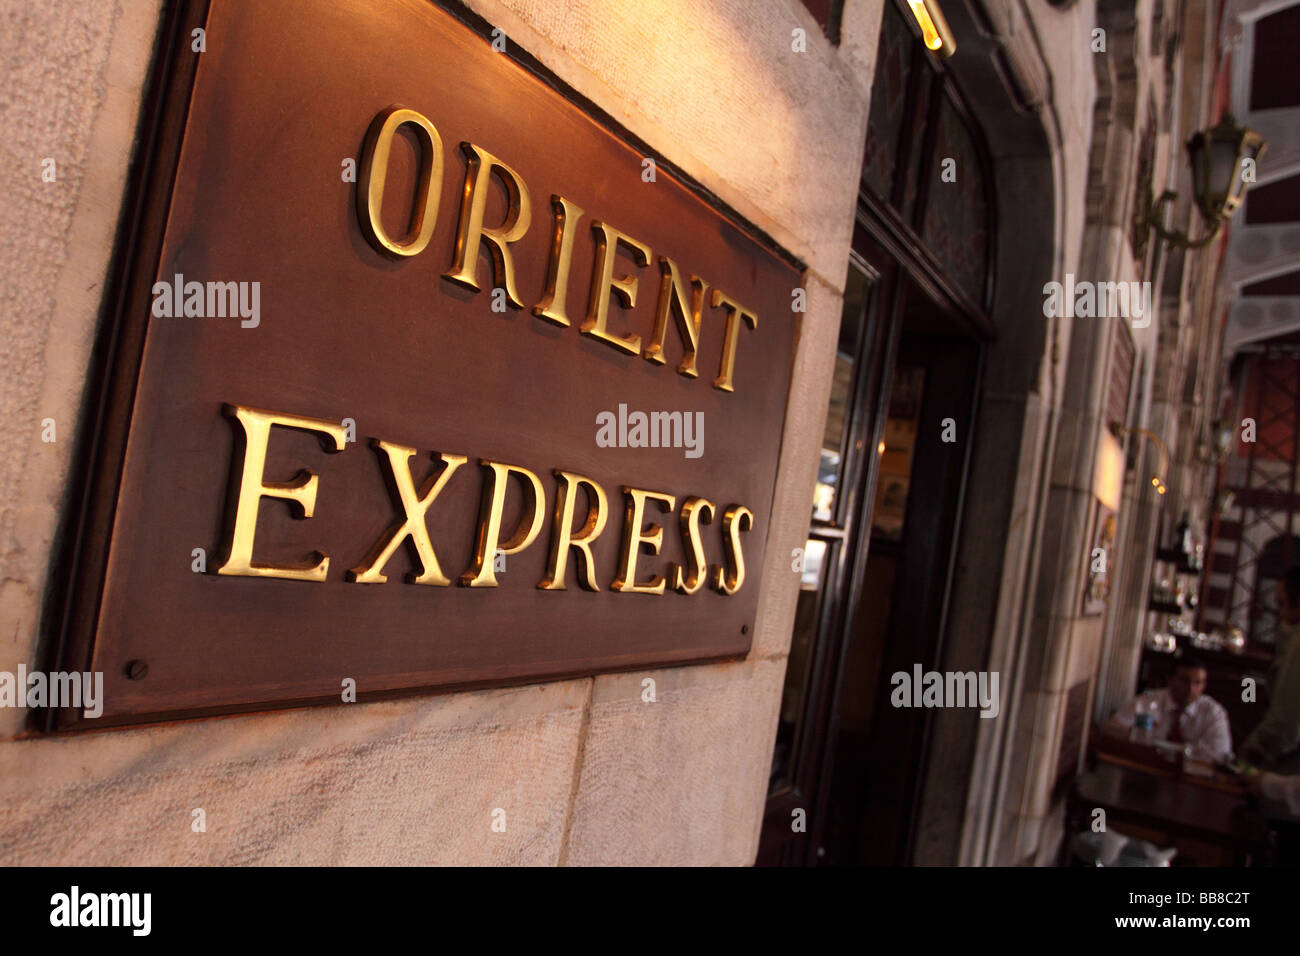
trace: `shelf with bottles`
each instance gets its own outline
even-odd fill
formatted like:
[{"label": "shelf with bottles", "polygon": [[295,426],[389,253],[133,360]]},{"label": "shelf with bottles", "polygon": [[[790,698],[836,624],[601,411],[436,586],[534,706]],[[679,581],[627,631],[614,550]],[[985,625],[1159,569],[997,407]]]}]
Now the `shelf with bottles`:
[{"label": "shelf with bottles", "polygon": [[1149,634],[1145,642],[1145,650],[1155,655],[1176,655],[1189,649],[1194,650],[1203,660],[1217,660],[1222,655],[1241,656],[1247,652],[1246,642],[1243,630],[1232,622],[1215,627],[1208,633],[1195,630],[1193,624],[1179,617],[1168,620],[1165,630],[1159,630]]},{"label": "shelf with bottles", "polygon": [[1151,590],[1151,599],[1148,603],[1149,609],[1165,614],[1184,614],[1197,608],[1196,580],[1189,581],[1181,575],[1175,574],[1171,584],[1169,578],[1162,578],[1158,584],[1153,584]]},{"label": "shelf with bottles", "polygon": [[1181,615],[1196,608],[1198,600],[1195,588],[1186,588],[1181,578],[1175,578],[1175,584],[1171,585],[1168,579],[1164,579],[1158,584],[1152,587],[1148,605],[1148,610],[1173,615]]},{"label": "shelf with bottles", "polygon": [[1154,580],[1149,593],[1148,610],[1169,615],[1180,616],[1197,607],[1204,548],[1198,535],[1194,535],[1189,513],[1185,511],[1174,531],[1174,546],[1157,547],[1154,560],[1167,568],[1153,567]]},{"label": "shelf with bottles", "polygon": [[1197,536],[1193,534],[1189,513],[1185,511],[1174,531],[1174,545],[1167,547],[1158,547],[1155,556],[1157,561],[1174,565],[1177,572],[1198,575],[1204,570],[1204,546]]}]

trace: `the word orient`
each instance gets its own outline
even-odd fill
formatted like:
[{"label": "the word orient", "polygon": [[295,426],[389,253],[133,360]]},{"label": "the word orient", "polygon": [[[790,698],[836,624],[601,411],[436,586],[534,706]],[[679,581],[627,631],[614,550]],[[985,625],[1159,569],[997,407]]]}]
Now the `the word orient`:
[{"label": "the word orient", "polygon": [[[725,311],[724,339],[713,387],[732,392],[740,324],[757,327],[756,313],[695,274],[685,279],[674,259],[658,255],[658,294],[648,342],[638,334],[619,335],[608,328],[610,297],[615,294],[627,310],[635,307],[640,283],[637,275],[614,276],[616,253],[620,244],[640,268],[648,267],[655,257],[650,247],[602,221],[593,219],[591,226],[595,248],[586,313],[578,331],[621,352],[637,355],[654,364],[665,364],[664,347],[670,312],[684,351],[676,370],[685,377],[698,378],[696,363],[701,328],[706,306]],[[367,131],[357,185],[356,206],[362,232],[377,251],[394,258],[415,257],[429,245],[438,215],[445,160],[442,137],[429,119],[415,110],[394,106],[380,113]],[[523,237],[531,225],[533,205],[529,188],[516,170],[472,142],[461,142],[466,170],[451,265],[443,277],[473,291],[481,291],[476,275],[480,251],[485,245],[491,257],[493,281],[513,309],[526,308],[518,290],[511,245]],[[567,303],[576,233],[584,210],[566,197],[551,195],[551,248],[542,296],[531,309],[534,316],[562,327],[571,326]],[[421,169],[407,236],[391,237],[381,219],[391,148],[399,128],[409,126],[421,143]],[[493,173],[508,192],[508,208],[503,223],[492,227],[484,223]]]}]

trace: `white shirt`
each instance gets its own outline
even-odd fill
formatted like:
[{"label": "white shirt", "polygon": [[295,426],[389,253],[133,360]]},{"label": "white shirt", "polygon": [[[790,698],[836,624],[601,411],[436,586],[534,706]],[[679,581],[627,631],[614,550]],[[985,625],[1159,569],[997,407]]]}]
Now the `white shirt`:
[{"label": "white shirt", "polygon": [[[1211,697],[1203,694],[1182,711],[1178,721],[1183,742],[1193,746],[1193,756],[1199,759],[1213,761],[1226,760],[1232,756],[1232,744],[1227,710]],[[1179,709],[1167,687],[1155,691],[1156,708],[1152,740],[1167,741],[1173,728],[1174,716]],[[1115,721],[1122,726],[1130,727],[1134,726],[1137,698],[1116,714]]]}]

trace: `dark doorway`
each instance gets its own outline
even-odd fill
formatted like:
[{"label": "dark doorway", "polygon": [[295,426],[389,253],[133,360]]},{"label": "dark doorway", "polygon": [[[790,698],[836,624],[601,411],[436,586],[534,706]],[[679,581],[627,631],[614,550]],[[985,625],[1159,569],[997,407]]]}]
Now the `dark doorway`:
[{"label": "dark doorway", "polygon": [[977,341],[962,336],[916,288],[903,282],[901,337],[884,413],[883,437],[877,441],[878,468],[865,559],[855,585],[854,613],[846,622],[840,687],[830,742],[833,766],[825,810],[826,826],[818,851],[818,861],[833,865],[900,864],[909,859],[913,807],[917,802],[929,711],[892,706],[892,674],[938,668],[947,606],[948,582],[955,548],[970,421],[977,391],[981,350]]},{"label": "dark doorway", "polygon": [[885,6],[853,247],[847,275],[836,360],[774,754],[768,804],[757,862],[761,865],[901,864],[909,860],[930,720],[925,710],[895,708],[890,704],[891,674],[938,668],[984,347],[992,337],[990,264],[994,229],[987,148],[952,81],[926,52],[901,11],[892,3]]},{"label": "dark doorway", "polygon": [[850,269],[834,379],[775,748],[769,803],[758,863],[762,865],[901,863],[907,858],[929,712],[891,707],[890,676],[919,664],[926,670],[937,668],[978,386],[983,344],[960,315],[932,296],[863,232]]}]

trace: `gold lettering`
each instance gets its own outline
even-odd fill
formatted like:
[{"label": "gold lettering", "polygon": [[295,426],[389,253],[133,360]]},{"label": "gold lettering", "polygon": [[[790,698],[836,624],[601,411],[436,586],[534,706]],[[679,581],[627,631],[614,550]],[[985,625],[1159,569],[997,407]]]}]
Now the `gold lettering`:
[{"label": "gold lettering", "polygon": [[[513,260],[508,245],[522,237],[531,223],[531,206],[527,186],[516,172],[491,154],[471,143],[461,142],[461,148],[467,158],[467,169],[452,267],[444,277],[475,291],[480,289],[476,277],[479,253],[482,243],[487,241],[493,265],[493,275],[496,286],[504,288],[509,303],[517,309],[524,306],[516,291]],[[493,169],[497,171],[507,191],[508,208],[505,220],[499,227],[488,228],[483,225]]]},{"label": "gold lettering", "polygon": [[587,316],[580,328],[581,333],[602,341],[622,351],[636,355],[640,350],[641,336],[633,334],[623,338],[608,332],[607,325],[611,291],[617,295],[626,309],[635,307],[638,279],[635,275],[625,275],[617,279],[613,277],[617,246],[621,242],[632,252],[634,261],[642,268],[649,263],[651,252],[649,247],[623,234],[602,222],[596,220],[592,227],[596,251],[589,298]]},{"label": "gold lettering", "polygon": [[582,208],[558,195],[552,195],[551,204],[553,212],[554,226],[546,285],[542,300],[532,310],[534,315],[544,318],[560,326],[571,325],[566,309],[567,291],[570,275],[574,240],[577,224],[583,213]]},{"label": "gold lettering", "polygon": [[264,473],[270,429],[277,426],[322,434],[334,440],[332,446],[322,440],[322,445],[330,452],[342,451],[345,446],[345,430],[339,423],[241,406],[225,405],[222,412],[238,421],[243,430],[237,436],[237,443],[242,445],[242,470],[228,548],[228,560],[216,571],[220,575],[233,575],[284,578],[294,580],[325,581],[330,558],[319,551],[313,552],[314,566],[305,569],[252,564],[252,557],[259,505],[262,498],[278,498],[290,502],[291,511],[295,506],[303,518],[312,518],[319,478],[309,470],[302,470],[289,482],[265,482]]},{"label": "gold lettering", "polygon": [[675,310],[676,326],[685,352],[677,370],[680,374],[693,378],[698,376],[696,362],[701,316],[707,285],[700,277],[693,275],[689,279],[692,290],[689,303],[684,285],[675,262],[661,255],[659,261],[661,276],[653,336],[642,357],[659,364],[664,364],[663,348],[669,313]]},{"label": "gold lettering", "polygon": [[[491,481],[490,492],[486,486],[481,496],[475,555],[470,569],[460,576],[459,585],[470,587],[498,587],[494,569],[494,559],[498,550],[505,555],[519,553],[534,542],[544,523],[544,493],[539,477],[526,468],[479,459]],[[524,478],[531,487],[531,495],[513,535],[505,544],[499,544],[507,483],[511,472]]]},{"label": "gold lettering", "polygon": [[724,304],[727,309],[725,336],[718,377],[713,382],[713,387],[727,391],[733,391],[733,375],[739,328],[738,317],[742,317],[751,328],[756,328],[757,316],[718,289],[714,288],[711,301],[714,308]]},{"label": "gold lettering", "polygon": [[387,579],[382,570],[402,542],[409,537],[421,565],[421,574],[407,579],[412,583],[444,587],[451,585],[449,579],[443,574],[428,535],[426,520],[427,511],[455,471],[468,460],[465,456],[441,454],[441,464],[427,480],[419,492],[415,490],[410,468],[410,460],[416,449],[376,440],[373,445],[387,454],[390,480],[389,487],[402,511],[402,517],[391,525],[386,537],[376,544],[361,566],[347,572],[347,578],[358,583],[385,583]]},{"label": "gold lettering", "polygon": [[[596,580],[594,558],[589,546],[603,530],[606,522],[607,502],[605,493],[599,484],[586,477],[555,469],[553,473],[559,481],[551,540],[547,574],[538,585],[539,589],[564,590],[569,548],[577,549],[578,579],[580,586],[589,591],[601,590]],[[578,488],[583,485],[590,489],[588,513],[579,532],[575,535],[572,529],[573,517]]]},{"label": "gold lettering", "polygon": [[[366,134],[356,193],[358,217],[363,234],[378,251],[400,257],[415,256],[428,245],[437,219],[444,168],[444,151],[439,133],[430,121],[419,112],[394,106],[378,114]],[[412,226],[407,236],[401,242],[390,238],[381,220],[386,179],[392,142],[398,128],[405,124],[412,125],[421,141],[421,162]]]},{"label": "gold lettering", "polygon": [[723,534],[729,568],[714,566],[714,589],[725,595],[733,595],[743,586],[745,578],[745,566],[739,536],[740,532],[751,530],[753,525],[753,513],[745,506],[732,504],[725,510],[723,520]]},{"label": "gold lettering", "polygon": [[669,565],[669,576],[670,586],[680,593],[688,595],[697,593],[707,581],[707,562],[702,545],[700,523],[711,524],[715,513],[714,503],[699,497],[691,497],[684,502],[679,518],[684,546],[690,549],[690,572],[683,575],[683,567],[674,563]]},{"label": "gold lettering", "polygon": [[624,486],[623,490],[627,500],[619,572],[611,584],[611,590],[617,591],[663,595],[665,588],[665,578],[657,575],[643,585],[636,582],[636,568],[642,545],[649,545],[653,554],[659,554],[664,529],[658,525],[651,525],[647,531],[643,531],[642,526],[647,498],[659,502],[662,511],[671,511],[675,506],[675,496]]}]

